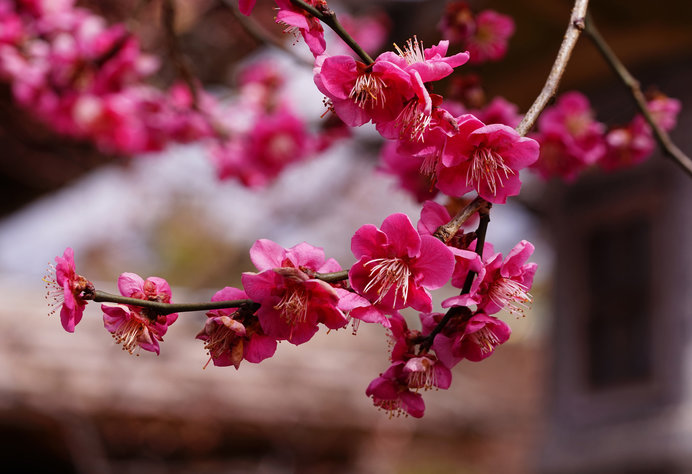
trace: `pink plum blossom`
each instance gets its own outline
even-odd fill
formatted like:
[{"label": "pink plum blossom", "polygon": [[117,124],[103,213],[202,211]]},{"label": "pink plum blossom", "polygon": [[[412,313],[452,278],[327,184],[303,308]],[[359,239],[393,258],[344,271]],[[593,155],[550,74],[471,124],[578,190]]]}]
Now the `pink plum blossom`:
[{"label": "pink plum blossom", "polygon": [[417,418],[423,417],[425,405],[420,394],[410,390],[408,383],[408,374],[403,372],[405,365],[403,361],[396,361],[387,370],[369,384],[366,390],[366,395],[372,397],[374,405],[388,412],[392,416],[399,416],[402,414],[407,414]]},{"label": "pink plum blossom", "polygon": [[[122,344],[122,348],[132,354],[139,348],[160,354],[159,341],[163,341],[163,336],[167,331],[168,327],[176,321],[178,317],[177,313],[161,314],[146,308],[135,305],[127,305],[127,307],[102,305],[104,325],[118,344]],[[120,275],[118,282],[119,291],[123,296],[150,301],[165,303],[171,303],[171,290],[169,285],[164,279],[157,277],[150,277],[145,280],[137,274],[127,272]]]},{"label": "pink plum blossom", "polygon": [[351,250],[358,260],[349,270],[349,280],[354,290],[372,302],[391,309],[399,309],[410,306],[421,311],[430,311],[432,301],[427,289],[436,289],[444,285],[450,278],[454,267],[454,257],[449,248],[437,239],[430,236],[421,236],[415,229],[406,215],[398,213],[391,215],[384,220],[380,229],[372,225],[366,225],[357,230],[351,241]]},{"label": "pink plum blossom", "polygon": [[[326,43],[324,37],[324,31],[320,21],[299,7],[295,6],[290,0],[274,0],[279,9],[276,15],[276,22],[285,26],[285,32],[289,32],[300,33],[311,51],[315,57],[321,55],[326,50]],[[326,0],[306,0],[306,3],[318,9],[326,8]]]},{"label": "pink plum blossom", "polygon": [[334,288],[324,281],[314,278],[314,274],[341,271],[340,265],[333,259],[325,260],[323,250],[303,242],[287,250],[270,240],[260,239],[251,248],[250,257],[260,273],[245,272],[242,276],[243,287],[250,299],[262,305],[256,313],[265,334],[279,340],[286,340],[297,345],[306,342],[317,332],[319,322],[331,329],[337,329],[345,326],[348,321],[344,315],[338,308],[339,297]]},{"label": "pink plum blossom", "polygon": [[390,336],[393,344],[391,355],[392,363],[404,362],[401,381],[406,383],[409,388],[428,390],[432,388],[448,389],[451,384],[452,375],[448,367],[441,363],[433,353],[417,353],[417,342],[421,335],[420,331],[409,329],[406,320],[396,311],[391,318]]},{"label": "pink plum blossom", "polygon": [[665,131],[669,131],[676,127],[677,117],[681,109],[681,104],[679,100],[665,96],[665,94],[657,93],[651,99],[647,101],[647,106],[656,124]]},{"label": "pink plum blossom", "polygon": [[505,56],[507,50],[509,38],[514,34],[515,27],[514,22],[511,17],[504,15],[492,10],[485,10],[478,13],[475,19],[476,23],[474,32],[465,43],[465,47],[468,49],[471,63],[479,63],[487,61],[497,61],[501,59]]},{"label": "pink plum blossom", "polygon": [[56,265],[49,265],[48,274],[42,279],[46,283],[47,293],[46,297],[52,306],[51,315],[57,311],[57,306],[60,306],[60,313],[61,323],[64,329],[69,332],[74,332],[75,326],[81,321],[86,303],[84,292],[93,293],[95,286],[84,277],[77,274],[75,269],[73,249],[68,247],[61,256],[55,256]]},{"label": "pink plum blossom", "polygon": [[376,123],[394,120],[403,109],[405,103],[413,94],[409,75],[398,66],[386,60],[380,55],[372,65],[367,66],[348,55],[326,56],[318,57],[315,64],[314,81],[317,87],[330,101],[334,111],[340,119],[350,126],[356,127],[371,121]]},{"label": "pink plum blossom", "polygon": [[463,65],[470,59],[467,52],[458,53],[451,56],[446,56],[449,44],[446,40],[440,41],[437,45],[427,48],[415,37],[408,40],[403,49],[396,46],[397,53],[385,52],[379,58],[396,65],[410,76],[409,82],[412,88],[413,94],[406,103],[403,109],[392,124],[378,123],[378,131],[387,138],[395,138],[391,132],[392,128],[397,130],[399,138],[407,138],[411,141],[421,141],[432,120],[433,106],[441,103],[441,97],[435,105],[425,83],[438,81],[450,75],[456,67]]},{"label": "pink plum blossom", "polygon": [[488,314],[493,314],[505,308],[511,313],[523,314],[526,306],[532,299],[529,293],[537,267],[536,263],[525,263],[535,249],[530,242],[523,240],[514,247],[503,262],[501,253],[495,254],[484,259],[483,266],[475,279],[468,294],[448,298],[442,302],[442,307],[477,305],[479,309]]},{"label": "pink plum blossom", "polygon": [[[277,340],[264,334],[257,318],[252,314],[242,309],[236,308],[211,310],[207,314],[207,320],[204,327],[196,337],[204,342],[209,355],[215,366],[226,366],[233,365],[237,370],[242,360],[247,360],[253,363],[257,363],[274,355],[277,345]],[[230,287],[226,287],[214,294],[211,301],[224,301],[246,299],[247,295],[244,291]]]},{"label": "pink plum blossom", "polygon": [[539,147],[536,141],[526,137],[521,137],[513,128],[500,124],[486,125],[472,115],[458,117],[459,132],[448,139],[442,158],[442,167],[439,172],[436,187],[449,196],[461,196],[474,189],[483,198],[494,203],[505,203],[508,196],[513,196],[519,193],[521,186],[519,170],[532,164],[538,159]]},{"label": "pink plum blossom", "polygon": [[476,31],[476,23],[474,14],[467,2],[461,1],[453,1],[446,4],[444,12],[437,27],[441,32],[443,37],[453,43],[462,43],[467,41]]},{"label": "pink plum blossom", "polygon": [[533,136],[541,145],[541,154],[533,166],[545,178],[557,175],[567,180],[574,180],[579,172],[601,159],[606,151],[604,139],[605,126],[601,123],[596,121],[588,100],[584,95],[575,91],[562,94],[554,106],[547,108],[540,116],[538,122],[538,133]]},{"label": "pink plum blossom", "polygon": [[[495,348],[508,340],[511,334],[509,326],[501,320],[478,311],[469,318],[453,318],[435,338],[432,347],[442,364],[452,367],[462,360],[466,359],[475,362],[485,359],[493,353]],[[424,334],[429,333],[442,317],[440,313],[421,315],[424,326]]]},{"label": "pink plum blossom", "polygon": [[651,156],[654,150],[656,145],[651,129],[642,116],[638,115],[630,122],[627,127],[619,127],[609,130],[605,137],[605,141],[607,146],[606,153],[598,163],[600,167],[607,171],[611,171],[636,165]]}]

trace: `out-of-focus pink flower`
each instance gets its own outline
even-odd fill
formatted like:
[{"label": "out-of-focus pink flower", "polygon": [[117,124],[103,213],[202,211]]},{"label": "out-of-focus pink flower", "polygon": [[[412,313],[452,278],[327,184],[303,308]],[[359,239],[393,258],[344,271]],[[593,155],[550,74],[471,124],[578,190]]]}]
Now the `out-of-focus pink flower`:
[{"label": "out-of-focus pink flower", "polygon": [[512,249],[503,262],[501,252],[486,258],[482,268],[475,279],[468,294],[448,298],[442,302],[442,307],[477,305],[479,309],[488,314],[493,314],[504,308],[511,313],[523,314],[527,303],[531,303],[531,297],[529,293],[537,267],[536,263],[525,263],[533,252],[535,248],[530,242],[523,240]]},{"label": "out-of-focus pink flower", "polygon": [[404,367],[405,365],[403,361],[396,361],[387,370],[369,384],[366,390],[366,395],[372,397],[374,405],[388,412],[392,416],[399,416],[402,414],[408,414],[414,417],[419,418],[423,416],[425,407],[422,397],[419,393],[411,391],[408,385],[408,374],[404,373]]},{"label": "out-of-focus pink flower", "polygon": [[[275,0],[279,10],[276,15],[276,22],[286,26],[285,32],[300,32],[313,55],[316,57],[324,53],[326,46],[323,28],[319,20],[295,5],[288,0]],[[318,9],[326,8],[326,0],[306,0],[306,3]]]},{"label": "out-of-focus pink flower", "polygon": [[454,258],[449,248],[437,239],[430,236],[420,236],[407,216],[399,213],[391,215],[384,220],[380,229],[372,225],[366,225],[357,230],[351,241],[351,250],[358,261],[349,270],[349,278],[352,288],[369,300],[386,308],[399,309],[410,306],[421,311],[430,311],[432,303],[430,295],[426,289],[437,289],[444,285],[451,277],[454,265]]},{"label": "out-of-focus pink flower", "polygon": [[211,150],[219,178],[224,179],[236,178],[246,186],[258,188],[269,185],[288,165],[304,160],[314,151],[316,143],[308,133],[304,122],[286,107],[280,107],[270,113],[258,115],[252,129],[215,145]]},{"label": "out-of-focus pink flower", "polygon": [[472,115],[458,117],[459,132],[448,139],[442,158],[442,167],[439,172],[436,187],[449,196],[461,196],[470,191],[475,189],[482,198],[494,203],[505,203],[508,196],[513,196],[519,193],[521,186],[519,171],[535,162],[538,157],[539,147],[535,140],[520,136],[513,128],[500,124],[486,125]]},{"label": "out-of-focus pink flower", "polygon": [[[159,354],[159,341],[163,341],[163,336],[167,331],[168,327],[177,320],[179,314],[173,313],[164,315],[136,305],[130,305],[126,307],[101,305],[104,315],[104,326],[111,333],[118,344],[122,344],[123,350],[127,350],[130,354],[134,354],[138,347]],[[169,285],[164,279],[157,277],[150,277],[145,280],[137,274],[125,272],[118,278],[118,287],[121,294],[127,297],[156,302],[171,303],[171,290]]]},{"label": "out-of-focus pink flower", "polygon": [[537,162],[533,165],[543,177],[547,178],[556,175],[568,180],[574,179],[582,169],[595,163],[602,158],[606,150],[604,138],[605,126],[601,123],[594,120],[594,114],[586,97],[579,92],[573,91],[561,95],[555,105],[545,110],[538,119],[538,133],[533,136],[541,145],[541,154]]},{"label": "out-of-focus pink flower", "polygon": [[476,23],[474,14],[467,2],[461,1],[448,2],[437,28],[441,31],[443,37],[453,43],[463,43],[476,33]]},{"label": "out-of-focus pink flower", "polygon": [[[215,366],[226,366],[233,365],[237,370],[243,359],[256,364],[274,355],[277,345],[277,340],[264,334],[257,318],[253,315],[236,308],[229,308],[209,311],[205,325],[196,338],[205,342],[205,348]],[[231,287],[226,287],[214,294],[211,301],[226,301],[248,298],[244,291]]]},{"label": "out-of-focus pink flower", "polygon": [[76,325],[81,321],[84,309],[87,303],[83,296],[84,292],[94,292],[94,285],[82,276],[77,274],[75,269],[73,249],[68,247],[62,256],[55,256],[56,265],[49,265],[48,274],[42,279],[46,284],[47,292],[46,297],[49,301],[51,308],[50,314],[55,314],[59,305],[61,322],[64,329],[69,332],[73,332]]},{"label": "out-of-focus pink flower", "polygon": [[606,135],[605,140],[607,147],[607,151],[603,157],[598,163],[600,167],[607,171],[613,171],[619,169],[633,166],[645,160],[653,153],[656,144],[651,129],[642,116],[637,115],[630,123],[627,127],[620,127],[611,129]]},{"label": "out-of-focus pink flower", "polygon": [[407,153],[401,153],[399,150],[399,143],[395,141],[387,140],[383,146],[380,153],[380,157],[381,163],[378,170],[396,177],[399,187],[409,192],[419,202],[434,198],[438,194],[438,190],[433,186],[428,176],[424,175],[420,171],[425,158],[419,158]]},{"label": "out-of-focus pink flower", "polygon": [[267,335],[279,340],[286,340],[297,345],[306,342],[317,332],[319,322],[331,329],[337,329],[347,325],[347,319],[338,308],[339,296],[333,287],[321,280],[313,278],[315,272],[326,273],[340,271],[340,265],[333,259],[325,260],[323,250],[303,242],[287,250],[270,240],[259,239],[250,250],[250,257],[260,273],[245,272],[242,276],[243,286],[249,298],[262,305],[257,313],[262,328]]},{"label": "out-of-focus pink flower", "polygon": [[478,63],[488,61],[497,61],[501,59],[505,56],[507,50],[509,38],[514,34],[515,27],[514,22],[511,17],[504,15],[492,10],[485,10],[478,13],[475,19],[476,27],[474,32],[465,43],[465,46],[469,51],[471,63]]},{"label": "out-of-focus pink flower", "polygon": [[512,103],[502,97],[498,96],[493,98],[489,104],[478,110],[471,110],[468,112],[474,115],[485,124],[503,124],[515,129],[522,119],[522,115],[518,113],[518,109],[517,105]]},{"label": "out-of-focus pink flower", "polygon": [[[386,40],[391,26],[391,21],[388,15],[384,11],[379,10],[368,12],[367,16],[354,17],[346,13],[339,13],[339,21],[344,28],[355,41],[367,52],[371,53],[380,51]],[[351,49],[341,38],[335,37],[332,41],[331,37],[327,45],[327,51],[329,55],[345,54],[355,56],[355,53]]]},{"label": "out-of-focus pink flower", "polygon": [[668,97],[661,93],[653,95],[655,96],[647,102],[647,106],[656,124],[664,130],[669,131],[676,127],[677,117],[681,109],[681,104],[679,100]]},{"label": "out-of-focus pink flower", "polygon": [[241,13],[247,16],[249,16],[251,13],[255,5],[256,1],[257,0],[239,0],[239,9]]}]

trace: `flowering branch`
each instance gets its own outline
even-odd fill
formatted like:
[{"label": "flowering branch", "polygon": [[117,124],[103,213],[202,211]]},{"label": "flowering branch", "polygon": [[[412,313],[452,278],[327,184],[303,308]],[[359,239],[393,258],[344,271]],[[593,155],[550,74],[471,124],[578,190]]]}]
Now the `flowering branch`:
[{"label": "flowering branch", "polygon": [[[436,335],[440,333],[451,319],[456,316],[464,314],[466,319],[470,318],[472,314],[471,310],[465,306],[453,306],[446,312],[444,316],[428,335],[421,339],[419,349],[419,353],[424,353],[432,344]],[[490,220],[490,216],[489,212],[492,204],[480,198],[476,198],[467,208],[477,201],[481,201],[478,211],[480,216],[480,221],[476,233],[476,253],[482,258],[488,224]],[[460,294],[466,294],[470,292],[473,281],[476,276],[476,272],[470,270],[467,276]]]},{"label": "flowering branch", "polygon": [[261,43],[267,44],[277,48],[284,52],[300,64],[306,65],[312,68],[313,63],[296,54],[293,49],[288,47],[278,38],[264,29],[256,22],[239,11],[236,0],[220,0],[221,5],[229,9],[242,28],[252,37]]},{"label": "flowering branch", "polygon": [[223,301],[217,301],[197,303],[166,303],[122,296],[113,294],[98,290],[91,292],[85,292],[83,299],[98,302],[107,302],[121,304],[131,305],[150,309],[159,314],[165,315],[180,312],[202,311],[207,310],[234,308],[253,305],[260,306],[249,299],[243,299]]},{"label": "flowering branch", "polygon": [[374,61],[362,47],[358,44],[342,26],[333,10],[327,8],[325,2],[323,8],[319,9],[312,6],[301,0],[290,0],[292,4],[302,9],[328,26],[361,58],[366,65],[374,64]]},{"label": "flowering branch", "polygon": [[672,142],[667,132],[660,127],[653,118],[647,104],[646,99],[641,89],[639,81],[631,75],[631,74],[615,54],[597,29],[590,14],[587,14],[585,19],[584,32],[589,38],[615,73],[625,86],[629,89],[636,104],[648,124],[651,128],[658,143],[662,149],[665,155],[672,159],[687,173],[692,177],[692,160]]},{"label": "flowering branch", "polygon": [[543,88],[538,96],[516,129],[519,134],[523,136],[532,128],[538,117],[545,107],[550,99],[554,96],[556,92],[563,73],[571,56],[573,49],[579,37],[585,26],[585,20],[588,4],[588,0],[576,0],[571,15],[569,24],[555,61]]}]

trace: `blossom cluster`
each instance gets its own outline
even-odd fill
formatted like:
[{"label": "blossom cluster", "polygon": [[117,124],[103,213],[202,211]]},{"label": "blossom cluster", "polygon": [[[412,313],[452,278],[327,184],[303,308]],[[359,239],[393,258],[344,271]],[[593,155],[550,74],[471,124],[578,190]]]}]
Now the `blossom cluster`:
[{"label": "blossom cluster", "polygon": [[[416,226],[406,214],[393,213],[378,226],[366,223],[350,239],[355,263],[347,270],[317,247],[304,242],[287,249],[267,239],[257,240],[248,253],[257,271],[242,273],[242,288],[226,287],[213,294],[205,323],[197,335],[209,357],[206,365],[239,367],[243,360],[256,364],[273,356],[281,340],[297,346],[310,341],[321,327],[334,331],[352,325],[354,334],[362,322],[384,326],[390,338],[389,366],[365,389],[374,405],[394,415],[422,416],[426,408],[420,391],[450,388],[453,367],[463,360],[482,361],[510,337],[510,327],[496,315],[501,311],[522,316],[529,305],[536,264],[528,262],[535,246],[522,239],[505,257],[484,240],[489,207],[521,193],[521,169],[532,168],[547,176],[558,175],[571,180],[585,167],[597,163],[609,170],[638,162],[654,148],[650,130],[639,116],[626,127],[608,130],[595,120],[586,99],[578,93],[565,94],[541,117],[534,137],[521,136],[514,128],[520,119],[516,106],[498,96],[486,104],[478,79],[471,75],[452,80],[448,97],[432,92],[437,84],[468,63],[502,58],[514,28],[512,20],[491,10],[474,14],[464,2],[450,2],[439,28],[450,38],[427,48],[415,37],[372,59],[365,53],[351,54],[328,50],[320,17],[332,15],[325,0],[306,0],[307,10],[288,0],[276,0],[276,20],[289,33],[302,37],[314,59],[314,82],[330,111],[343,123],[313,136],[283,94],[284,77],[275,65],[268,62],[253,63],[238,75],[238,96],[225,105],[183,86],[170,92],[187,120],[181,140],[213,137],[212,154],[220,178],[235,178],[251,188],[266,185],[286,167],[327,147],[348,128],[371,124],[385,140],[380,168],[392,174],[424,204]],[[16,16],[17,32],[0,36],[0,71],[30,106],[55,113],[67,134],[88,133],[74,125],[101,120],[101,106],[83,109],[84,97],[101,99],[142,88],[140,81],[150,70],[135,67],[141,57],[135,41],[116,27],[91,30],[63,74],[39,66],[37,87],[23,95],[25,79],[10,74],[26,63],[30,72],[37,57],[61,64],[56,52],[64,52],[62,34],[79,39],[86,20],[61,22],[46,18],[46,28],[24,29],[25,15],[46,16],[43,3],[19,2],[22,14],[11,5],[0,8],[0,15]],[[68,248],[46,280],[65,329],[73,332],[89,300],[121,302],[119,306],[102,305],[104,326],[128,353],[141,349],[159,354],[162,338],[179,315],[171,310],[171,289],[164,279],[123,273],[117,281],[122,297],[106,298],[75,270],[72,250]],[[673,126],[680,103],[660,96],[650,102],[656,121],[666,130]],[[439,232],[455,220],[445,207],[433,200],[440,193],[453,202],[471,202],[466,220],[444,235]],[[461,291],[440,303],[445,313],[435,311],[431,292],[447,285]],[[29,55],[28,38],[48,43],[46,56]],[[421,330],[411,328],[402,311],[417,312]],[[255,6],[255,0],[239,0],[240,11],[248,16]],[[464,44],[467,51],[448,53],[453,43]],[[61,88],[70,93],[50,96]],[[146,112],[136,120],[150,120]]]},{"label": "blossom cluster", "polygon": [[[545,178],[558,177],[567,181],[573,181],[585,170],[592,166],[596,166],[606,171],[612,171],[637,165],[653,154],[655,143],[652,130],[642,115],[636,115],[628,124],[609,128],[595,119],[594,113],[586,96],[576,91],[561,94],[554,106],[547,108],[539,118],[536,133],[532,135],[541,145],[540,157],[531,167]],[[668,131],[674,129],[681,106],[679,101],[659,93],[649,96],[648,107],[656,124],[663,130]]]},{"label": "blossom cluster", "polygon": [[275,64],[265,61],[250,65],[239,73],[239,84],[235,100],[219,101],[199,85],[179,82],[164,90],[149,83],[159,66],[157,58],[142,52],[138,38],[122,24],[109,25],[105,19],[84,8],[76,7],[73,0],[56,2],[0,0],[0,81],[7,83],[17,104],[30,111],[33,116],[60,135],[91,142],[105,153],[128,155],[159,151],[174,143],[203,142],[220,179],[235,179],[246,186],[261,187],[272,181],[286,166],[305,159],[330,146],[334,140],[346,134],[343,127],[324,126],[313,130],[286,98],[283,75]]}]

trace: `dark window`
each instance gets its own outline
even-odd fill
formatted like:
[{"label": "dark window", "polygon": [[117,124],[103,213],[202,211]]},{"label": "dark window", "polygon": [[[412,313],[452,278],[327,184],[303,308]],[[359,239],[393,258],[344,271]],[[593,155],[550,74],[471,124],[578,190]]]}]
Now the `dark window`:
[{"label": "dark window", "polygon": [[590,292],[590,301],[588,321],[588,381],[594,389],[602,389],[647,381],[652,374],[650,299],[651,251],[650,226],[648,222],[636,220],[610,224],[593,229],[588,239],[588,288]]}]

